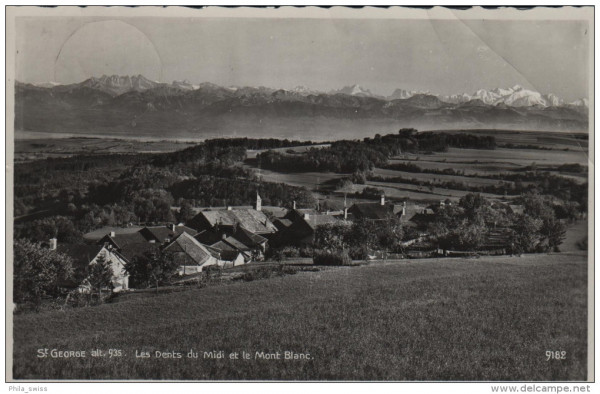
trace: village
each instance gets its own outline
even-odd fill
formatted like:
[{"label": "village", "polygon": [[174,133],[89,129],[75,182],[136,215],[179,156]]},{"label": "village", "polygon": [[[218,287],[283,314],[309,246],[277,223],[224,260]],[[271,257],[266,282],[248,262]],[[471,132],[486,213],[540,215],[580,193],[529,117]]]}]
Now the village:
[{"label": "village", "polygon": [[[315,245],[315,234],[320,230],[339,227],[348,229],[359,221],[376,227],[388,225],[391,220],[405,230],[393,243],[400,247],[403,253],[389,253],[374,245],[367,252],[364,260],[391,257],[399,258],[431,256],[437,254],[447,256],[448,250],[438,248],[434,251],[419,252],[415,245],[429,238],[425,226],[435,218],[439,208],[452,207],[452,200],[442,200],[437,204],[426,205],[408,201],[397,203],[387,201],[383,193],[378,202],[356,202],[347,207],[344,199],[344,209],[321,211],[317,209],[297,208],[294,200],[289,208],[262,205],[262,199],[257,192],[255,205],[251,206],[237,206],[194,208],[196,215],[186,223],[172,223],[152,226],[104,227],[84,235],[85,244],[58,243],[57,238],[49,239],[48,248],[72,258],[76,270],[84,274],[99,261],[107,262],[112,274],[110,285],[104,289],[116,293],[131,290],[138,286],[132,285],[128,268],[133,261],[153,253],[163,252],[176,262],[175,277],[184,277],[194,275],[212,268],[222,270],[258,262],[281,260],[281,255],[269,253],[272,249],[283,250],[296,249],[313,251],[316,245],[323,248],[323,244]],[[487,250],[500,254],[505,254],[506,233],[503,240],[498,230],[488,238]],[[85,278],[79,283],[65,281],[61,284],[65,289],[74,288],[83,293],[92,291]],[[517,205],[503,205],[511,213],[522,213],[524,207]],[[335,253],[341,251],[334,245],[324,245]]]}]

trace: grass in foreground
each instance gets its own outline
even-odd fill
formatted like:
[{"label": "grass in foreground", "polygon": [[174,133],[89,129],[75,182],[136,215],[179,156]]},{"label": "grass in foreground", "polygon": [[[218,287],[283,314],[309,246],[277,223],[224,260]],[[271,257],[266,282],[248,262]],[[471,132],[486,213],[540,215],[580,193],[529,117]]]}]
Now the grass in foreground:
[{"label": "grass in foreground", "polygon": [[[522,258],[497,257],[468,260],[456,259],[411,261],[301,273],[285,277],[127,300],[119,303],[67,311],[14,316],[14,377],[22,379],[142,379],[379,380],[582,380],[586,378],[587,298],[587,266],[584,255],[528,255]],[[42,359],[35,357],[39,348],[89,351],[85,359]],[[286,351],[311,354],[310,360],[254,360],[255,351],[280,352]],[[202,359],[202,351],[224,350],[226,354],[245,351],[253,355],[251,360]],[[135,358],[136,350],[140,352],[177,351],[182,353],[183,359]],[[123,349],[125,356],[114,358],[91,358],[89,349]],[[566,360],[546,360],[546,350],[567,351]],[[200,354],[200,359],[186,359],[186,353],[192,348]]]}]

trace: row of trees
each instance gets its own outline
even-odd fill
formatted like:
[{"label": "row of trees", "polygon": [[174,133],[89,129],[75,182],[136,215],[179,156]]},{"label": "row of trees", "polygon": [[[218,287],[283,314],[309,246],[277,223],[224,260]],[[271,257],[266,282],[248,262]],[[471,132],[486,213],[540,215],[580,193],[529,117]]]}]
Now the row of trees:
[{"label": "row of trees", "polygon": [[[518,202],[524,206],[524,213],[510,213],[505,206],[494,204],[478,194],[469,194],[461,198],[458,205],[446,205],[438,209],[433,220],[428,227],[428,232],[431,239],[439,248],[457,250],[473,251],[489,248],[503,248],[509,253],[542,252],[552,250],[557,251],[565,236],[566,230],[565,224],[557,218],[551,199],[534,193],[530,193],[521,197]],[[486,243],[490,242],[489,234],[497,234],[500,243],[492,246]]]}]

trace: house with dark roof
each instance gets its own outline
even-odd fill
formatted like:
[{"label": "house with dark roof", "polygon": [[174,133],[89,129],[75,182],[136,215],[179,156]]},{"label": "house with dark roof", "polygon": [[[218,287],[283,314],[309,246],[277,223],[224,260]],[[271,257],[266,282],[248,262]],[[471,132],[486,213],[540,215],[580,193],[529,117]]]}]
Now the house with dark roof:
[{"label": "house with dark roof", "polygon": [[253,250],[259,251],[263,253],[266,251],[268,243],[268,239],[258,234],[253,233],[242,226],[238,226],[232,236],[245,245]]},{"label": "house with dark roof", "polygon": [[131,261],[137,257],[142,257],[148,253],[156,252],[160,250],[160,245],[155,243],[144,242],[142,243],[133,243],[127,244],[117,250],[121,255],[127,259],[127,261]]},{"label": "house with dark roof", "polygon": [[154,243],[160,243],[169,242],[175,238],[182,233],[185,232],[193,236],[197,235],[197,231],[191,228],[181,224],[180,225],[170,224],[169,225],[161,226],[144,227],[139,231],[142,236],[149,242]]},{"label": "house with dark roof", "polygon": [[242,247],[245,251],[241,250],[230,242],[225,242],[225,240],[221,240],[209,246],[218,251],[221,255],[226,256],[231,256],[235,254],[237,259],[237,255],[241,257],[244,264],[252,260],[252,256],[250,252],[247,248]]},{"label": "house with dark roof", "polygon": [[200,272],[207,266],[214,265],[218,265],[218,254],[215,252],[208,249],[186,232],[183,232],[163,248],[164,251],[172,253],[179,266],[178,273],[181,275],[185,275]]},{"label": "house with dark roof", "polygon": [[97,240],[97,244],[101,245],[108,244],[117,249],[118,250],[130,244],[143,243],[148,243],[147,239],[139,232],[127,233],[121,233],[111,232],[107,234],[98,241]]},{"label": "house with dark roof", "polygon": [[288,219],[284,218],[277,218],[273,223],[277,228],[279,232],[283,231],[289,227],[292,223],[292,221]]},{"label": "house with dark roof", "polygon": [[74,263],[74,273],[75,281],[70,281],[62,285],[68,288],[79,288],[80,291],[85,292],[90,290],[89,285],[86,285],[86,279],[90,265],[95,264],[101,256],[109,263],[113,273],[112,280],[111,280],[114,293],[129,289],[129,275],[125,269],[127,261],[122,255],[115,250],[104,245],[76,244],[56,244],[56,242],[50,242],[51,248],[58,252],[71,257]]},{"label": "house with dark roof", "polygon": [[199,213],[188,223],[190,227],[194,228],[200,232],[204,230],[214,230],[218,232],[224,231],[232,233],[236,226],[241,226],[253,233],[261,235],[269,235],[277,232],[277,228],[267,217],[263,212],[253,209],[232,209],[221,210],[206,210]]},{"label": "house with dark roof", "polygon": [[282,228],[278,236],[276,241],[278,245],[292,245],[299,246],[312,244],[314,240],[314,235],[318,226],[329,224],[345,223],[338,215],[330,214],[323,214],[311,209],[291,209],[284,219],[290,223],[290,224]]},{"label": "house with dark roof", "polygon": [[227,207],[224,209],[205,209],[201,211],[193,218],[189,221],[188,225],[200,232],[204,230],[212,230],[218,233],[224,232],[229,234],[233,233],[236,227],[240,226],[253,233],[265,236],[271,235],[277,232],[277,228],[269,219],[262,210],[262,200],[257,193],[257,200],[254,208],[241,208]]},{"label": "house with dark roof", "polygon": [[390,204],[380,203],[355,203],[348,209],[348,213],[352,214],[354,219],[382,220],[389,219],[390,215],[394,215],[394,206]]},{"label": "house with dark roof", "polygon": [[244,263],[244,259],[240,256],[239,252],[233,251],[228,251],[224,253],[217,248],[205,245],[186,232],[183,232],[172,241],[162,249],[167,252],[173,253],[174,257],[179,264],[178,273],[181,275],[187,275],[200,272],[207,266],[216,265],[221,267],[230,265],[231,266],[239,265]]},{"label": "house with dark roof", "polygon": [[212,230],[205,230],[197,234],[194,238],[201,243],[216,248],[219,250],[231,252],[236,251],[242,254],[246,262],[253,261],[262,261],[268,245],[268,240],[262,236],[251,232],[239,225],[233,228],[233,232]]}]

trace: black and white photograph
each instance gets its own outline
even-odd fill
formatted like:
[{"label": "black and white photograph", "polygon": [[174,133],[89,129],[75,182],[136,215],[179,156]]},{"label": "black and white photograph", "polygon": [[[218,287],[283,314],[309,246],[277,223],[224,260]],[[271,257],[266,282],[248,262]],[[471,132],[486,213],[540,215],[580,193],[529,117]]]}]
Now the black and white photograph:
[{"label": "black and white photograph", "polygon": [[515,382],[576,383],[569,392],[588,392],[594,377],[593,165],[594,161],[594,7],[527,8],[371,7],[10,7],[6,7],[6,299],[7,381],[31,393],[38,386],[23,382],[133,382],[502,382],[516,391],[545,391]]}]

